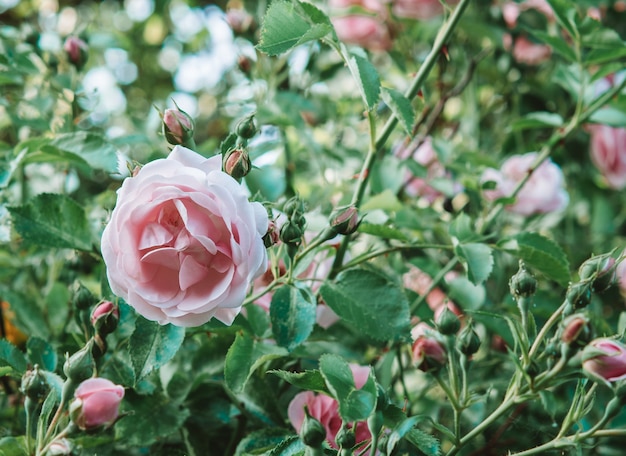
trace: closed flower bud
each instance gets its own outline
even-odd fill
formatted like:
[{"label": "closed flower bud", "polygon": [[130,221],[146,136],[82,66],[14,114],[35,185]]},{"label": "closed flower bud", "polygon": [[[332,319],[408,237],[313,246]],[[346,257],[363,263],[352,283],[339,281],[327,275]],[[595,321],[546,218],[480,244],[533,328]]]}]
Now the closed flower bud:
[{"label": "closed flower bud", "polygon": [[252,166],[250,158],[247,150],[238,148],[229,150],[224,157],[223,162],[223,168],[226,173],[238,180],[246,176],[250,171]]},{"label": "closed flower bud", "polygon": [[295,216],[299,215],[303,215],[305,209],[303,201],[299,197],[295,196],[286,201],[283,207],[283,211],[291,220]]},{"label": "closed flower bud", "polygon": [[47,455],[53,456],[57,456],[70,455],[72,452],[72,444],[68,439],[62,438],[54,441],[49,445]]},{"label": "closed flower bud", "polygon": [[585,315],[580,314],[576,314],[570,316],[563,321],[563,329],[561,335],[561,342],[569,345],[576,343],[579,345],[584,345],[588,340],[590,335],[589,320]]},{"label": "closed flower bud", "polygon": [[65,41],[64,46],[64,50],[66,53],[69,61],[79,70],[83,67],[87,60],[88,54],[88,45],[81,39],[75,36],[69,36]]},{"label": "closed flower bud", "polygon": [[101,378],[89,378],[81,383],[76,390],[74,394],[74,399],[70,405],[70,419],[82,430],[93,430],[104,426],[109,427],[117,420],[119,413],[119,406],[124,396],[124,389],[121,385],[116,385],[107,379]]},{"label": "closed flower bud", "polygon": [[75,287],[73,298],[72,302],[75,308],[79,310],[85,310],[91,308],[97,301],[95,297],[85,286],[78,282]]},{"label": "closed flower bud", "polygon": [[303,442],[306,445],[313,448],[321,448],[322,444],[326,438],[326,430],[320,421],[314,418],[309,414],[308,407],[305,407],[305,417],[300,432],[300,436]]},{"label": "closed flower bud", "polygon": [[583,351],[582,356],[582,366],[584,371],[593,378],[609,384],[626,378],[626,346],[616,340],[604,338],[594,340],[587,345]]},{"label": "closed flower bud", "polygon": [[184,145],[193,137],[194,129],[194,123],[192,118],[185,112],[177,108],[175,109],[166,109],[162,116],[163,123],[162,124],[164,136],[170,145]]},{"label": "closed flower bud", "polygon": [[353,429],[346,426],[342,426],[337,433],[335,441],[339,448],[347,449],[355,447],[356,442],[356,437]]},{"label": "closed flower bud", "polygon": [[570,285],[566,294],[566,298],[568,302],[572,305],[573,309],[580,309],[586,306],[590,302],[591,298],[591,288],[589,282],[581,282],[577,283],[570,284]]},{"label": "closed flower bud", "polygon": [[461,332],[457,340],[457,348],[465,355],[469,357],[476,353],[480,349],[481,341],[478,335],[471,326],[467,325]]},{"label": "closed flower bud", "polygon": [[583,263],[579,269],[579,274],[581,281],[591,281],[593,290],[597,292],[602,292],[609,288],[614,282],[616,271],[616,264],[615,259],[610,256],[610,254],[605,254],[592,257]]},{"label": "closed flower bud", "polygon": [[412,359],[417,368],[425,372],[433,370],[438,370],[445,365],[447,358],[447,354],[443,345],[437,339],[427,336],[421,336],[413,343],[412,350]]},{"label": "closed flower bud", "polygon": [[280,231],[275,221],[269,221],[267,233],[262,237],[263,241],[266,248],[268,248],[276,244],[280,241]]},{"label": "closed flower bud", "polygon": [[534,295],[537,287],[537,281],[531,273],[527,271],[524,265],[520,261],[520,266],[518,272],[514,275],[512,277],[509,284],[511,293],[515,299],[526,298]]},{"label": "closed flower bud", "polygon": [[440,314],[438,318],[436,323],[438,331],[443,335],[453,335],[457,333],[461,326],[460,318],[445,305],[443,310]]},{"label": "closed flower bud", "polygon": [[76,383],[78,383],[92,376],[95,368],[95,361],[92,353],[93,347],[93,340],[90,340],[86,345],[67,359],[64,365],[63,370],[66,377]]},{"label": "closed flower bud", "polygon": [[37,403],[43,400],[47,395],[50,390],[50,387],[44,374],[39,369],[38,365],[35,365],[33,369],[26,371],[22,378],[20,389],[25,396]]},{"label": "closed flower bud", "polygon": [[118,324],[120,316],[118,306],[110,301],[103,301],[95,307],[91,315],[91,322],[97,334],[104,336],[114,331]]},{"label": "closed flower bud", "polygon": [[280,232],[280,240],[286,244],[300,244],[303,234],[303,229],[291,221],[287,221],[282,225]]},{"label": "closed flower bud", "polygon": [[239,137],[246,139],[250,139],[256,134],[257,130],[254,119],[254,113],[240,120],[236,127],[236,132]]},{"label": "closed flower bud", "polygon": [[342,207],[343,208],[338,208],[330,215],[330,225],[336,233],[344,235],[350,235],[356,231],[360,223],[358,209],[353,205]]}]

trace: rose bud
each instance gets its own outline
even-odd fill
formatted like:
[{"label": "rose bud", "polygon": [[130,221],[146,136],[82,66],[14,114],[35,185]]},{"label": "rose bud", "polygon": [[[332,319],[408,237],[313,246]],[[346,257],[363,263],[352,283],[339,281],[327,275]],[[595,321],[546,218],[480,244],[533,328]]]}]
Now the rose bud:
[{"label": "rose bud", "polygon": [[587,260],[580,266],[579,271],[580,279],[585,281],[590,280],[592,281],[592,286],[594,291],[599,292],[606,291],[613,283],[615,277],[616,261],[608,254],[595,256]]},{"label": "rose bud", "polygon": [[412,358],[417,368],[425,372],[439,369],[445,365],[447,358],[447,354],[445,349],[442,344],[433,337],[425,336],[419,336],[412,346]]},{"label": "rose bud", "polygon": [[80,382],[92,376],[95,368],[95,363],[92,351],[93,351],[93,338],[82,348],[67,359],[64,365],[63,370],[66,377],[76,383]]},{"label": "rose bud", "polygon": [[330,215],[330,225],[337,234],[348,235],[353,234],[357,229],[360,223],[358,209],[353,205],[342,207],[343,208],[338,208]]},{"label": "rose bud", "polygon": [[566,298],[573,308],[574,309],[579,309],[584,307],[590,302],[591,298],[591,287],[589,283],[585,282],[581,282],[577,283],[570,284],[570,285],[566,294]]},{"label": "rose bud", "polygon": [[239,180],[247,175],[251,169],[251,162],[247,150],[243,149],[232,149],[225,154],[223,161],[223,171],[235,179]]},{"label": "rose bud", "polygon": [[564,343],[569,345],[575,342],[580,345],[584,345],[588,340],[590,334],[589,323],[589,319],[584,315],[580,314],[576,314],[570,316],[563,321],[563,329],[561,335],[561,341]]},{"label": "rose bud", "polygon": [[87,60],[88,54],[88,45],[81,39],[75,36],[69,36],[65,41],[64,45],[64,49],[67,55],[69,61],[79,70],[83,67]]},{"label": "rose bud", "polygon": [[300,436],[304,444],[313,448],[321,448],[322,444],[326,438],[326,430],[320,421],[310,415],[307,405],[304,408],[305,414],[304,421],[300,430]]},{"label": "rose bud", "polygon": [[43,400],[47,395],[50,390],[50,387],[44,374],[39,369],[38,365],[35,365],[33,369],[26,371],[22,378],[20,389],[25,396],[37,403]]},{"label": "rose bud", "polygon": [[76,284],[72,301],[74,307],[79,310],[84,310],[90,308],[96,301],[96,299],[90,291],[81,283],[77,282]]},{"label": "rose bud", "polygon": [[254,113],[240,120],[236,127],[236,132],[239,137],[246,139],[250,139],[256,134],[257,130],[254,119]]},{"label": "rose bud", "polygon": [[72,452],[72,444],[68,439],[62,438],[54,441],[49,445],[47,455],[54,456],[70,455]]},{"label": "rose bud", "polygon": [[102,301],[93,311],[90,320],[97,333],[105,336],[115,330],[119,321],[120,316],[118,307],[110,301]]},{"label": "rose bud", "polygon": [[303,230],[298,224],[291,221],[287,221],[282,225],[280,232],[280,240],[286,244],[298,244],[301,242],[303,234]]},{"label": "rose bud", "polygon": [[461,326],[460,318],[445,305],[437,320],[436,325],[439,332],[443,335],[453,335],[457,333]]},{"label": "rose bud", "polygon": [[268,229],[267,233],[262,237],[263,241],[266,248],[268,248],[276,244],[280,241],[280,232],[278,227],[275,221],[269,221]]},{"label": "rose bud", "polygon": [[74,394],[74,399],[70,405],[70,416],[73,422],[82,430],[91,430],[104,426],[108,427],[112,425],[118,417],[120,403],[124,396],[124,389],[121,385],[116,385],[107,379],[101,378],[91,378],[84,381],[79,385]]},{"label": "rose bud", "polygon": [[584,371],[592,377],[605,383],[611,383],[619,380],[626,379],[626,346],[612,339],[603,338],[593,340],[583,351],[582,358],[582,366]]},{"label": "rose bud", "polygon": [[469,357],[476,353],[480,349],[481,341],[478,335],[471,326],[467,325],[461,332],[457,341],[457,348],[465,355]]},{"label": "rose bud", "polygon": [[527,271],[523,264],[520,264],[520,268],[516,274],[512,276],[509,284],[511,293],[516,300],[520,298],[527,298],[535,294],[537,286],[537,281],[531,273]]},{"label": "rose bud", "polygon": [[189,142],[193,138],[194,128],[193,119],[185,112],[177,108],[175,109],[166,109],[162,116],[163,124],[162,122],[163,133],[167,141],[172,145],[183,145]]}]

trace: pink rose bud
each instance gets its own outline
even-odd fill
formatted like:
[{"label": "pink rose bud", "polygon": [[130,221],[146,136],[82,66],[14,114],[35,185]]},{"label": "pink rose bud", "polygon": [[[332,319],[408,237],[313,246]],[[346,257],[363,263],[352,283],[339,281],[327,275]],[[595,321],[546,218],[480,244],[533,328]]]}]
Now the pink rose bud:
[{"label": "pink rose bud", "polygon": [[584,315],[578,313],[567,318],[563,323],[563,330],[561,334],[561,341],[564,343],[569,345],[575,342],[584,342],[586,338],[585,335],[589,336],[589,319]]},{"label": "pink rose bud", "polygon": [[64,49],[67,54],[69,61],[79,70],[83,67],[87,60],[88,52],[88,45],[81,39],[75,36],[68,36],[64,44]]},{"label": "pink rose bud", "polygon": [[616,128],[605,125],[596,124],[588,127],[591,134],[590,143],[590,153],[592,161],[604,177],[609,187],[616,190],[620,190],[626,188],[626,128]]},{"label": "pink rose bud", "polygon": [[119,411],[119,406],[124,396],[124,389],[121,385],[116,385],[107,379],[101,378],[91,378],[84,381],[79,385],[74,394],[74,399],[70,405],[70,415],[73,422],[82,430],[89,430],[104,426],[108,427],[112,425],[118,417]]},{"label": "pink rose bud", "polygon": [[444,366],[447,360],[447,353],[444,347],[438,340],[431,336],[423,335],[418,337],[413,344],[412,349],[412,359],[417,368],[425,372],[439,369]]},{"label": "pink rose bud", "polygon": [[330,225],[334,230],[334,232],[338,234],[349,235],[354,233],[357,229],[360,223],[358,209],[352,205],[341,208],[337,208],[330,216]]},{"label": "pink rose bud", "polygon": [[280,241],[280,231],[275,221],[270,221],[268,227],[268,231],[263,237],[263,241],[266,248],[268,248],[276,244]]},{"label": "pink rose bud", "polygon": [[109,301],[103,301],[95,307],[91,315],[91,322],[96,330],[96,332],[105,336],[116,329],[120,317],[118,306]]},{"label": "pink rose bud", "polygon": [[584,371],[592,377],[607,383],[612,383],[626,378],[626,348],[623,344],[612,339],[604,338],[600,338],[593,341],[584,348],[582,356],[583,361],[582,366]]},{"label": "pink rose bud", "polygon": [[179,109],[166,109],[163,114],[163,132],[169,144],[176,145],[183,145],[190,139],[193,137],[194,129],[194,124],[192,118],[185,112]]},{"label": "pink rose bud", "polygon": [[235,179],[239,180],[246,176],[251,171],[251,162],[247,150],[243,149],[232,149],[226,153],[223,162],[224,171]]}]

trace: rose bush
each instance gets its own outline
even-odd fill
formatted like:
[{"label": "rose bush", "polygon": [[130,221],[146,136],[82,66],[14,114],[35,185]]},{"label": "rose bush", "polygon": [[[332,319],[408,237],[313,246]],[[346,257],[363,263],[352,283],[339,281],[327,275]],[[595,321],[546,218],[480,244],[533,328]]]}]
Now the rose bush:
[{"label": "rose bush", "polygon": [[267,266],[267,255],[262,239],[268,227],[267,213],[260,203],[250,202],[244,190],[235,180],[220,169],[221,157],[217,156],[207,159],[188,149],[177,145],[166,159],[156,160],[147,164],[133,177],[126,179],[118,192],[118,201],[102,236],[102,252],[111,289],[145,317],[163,324],[172,323],[181,326],[197,326],[215,318],[229,325],[239,312],[252,280],[264,272]]},{"label": "rose bush", "polygon": [[[564,187],[564,177],[560,168],[550,160],[546,160],[536,169],[517,195],[515,203],[506,207],[508,211],[524,215],[528,215],[553,212],[564,209],[569,201],[569,197]],[[482,182],[493,181],[497,185],[494,190],[485,191],[485,196],[491,200],[511,196],[516,186],[528,173],[537,157],[536,153],[532,152],[522,155],[516,155],[511,157],[504,162],[499,171],[489,167],[482,175]]]},{"label": "rose bush", "polygon": [[81,429],[93,429],[102,426],[108,426],[114,423],[118,417],[119,411],[119,406],[124,396],[124,388],[104,378],[91,378],[82,382],[75,391],[74,400],[70,407],[70,412],[74,423]]}]

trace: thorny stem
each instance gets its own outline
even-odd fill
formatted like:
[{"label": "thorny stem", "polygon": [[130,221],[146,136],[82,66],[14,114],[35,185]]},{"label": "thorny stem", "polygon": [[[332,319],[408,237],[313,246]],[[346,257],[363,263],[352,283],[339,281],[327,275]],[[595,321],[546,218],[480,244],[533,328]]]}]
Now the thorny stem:
[{"label": "thorny stem", "polygon": [[[444,25],[437,36],[430,52],[419,69],[410,86],[404,94],[408,100],[412,100],[417,94],[440,55],[442,48],[451,36],[471,0],[461,0],[448,20]],[[375,162],[378,151],[382,150],[388,139],[398,122],[397,117],[392,114],[384,125],[380,134],[375,141],[369,151],[362,168],[352,201],[358,202],[357,209],[364,194],[371,168]],[[350,236],[346,236],[339,248],[332,267],[331,279],[334,276],[342,265],[344,256],[350,241]]]}]

